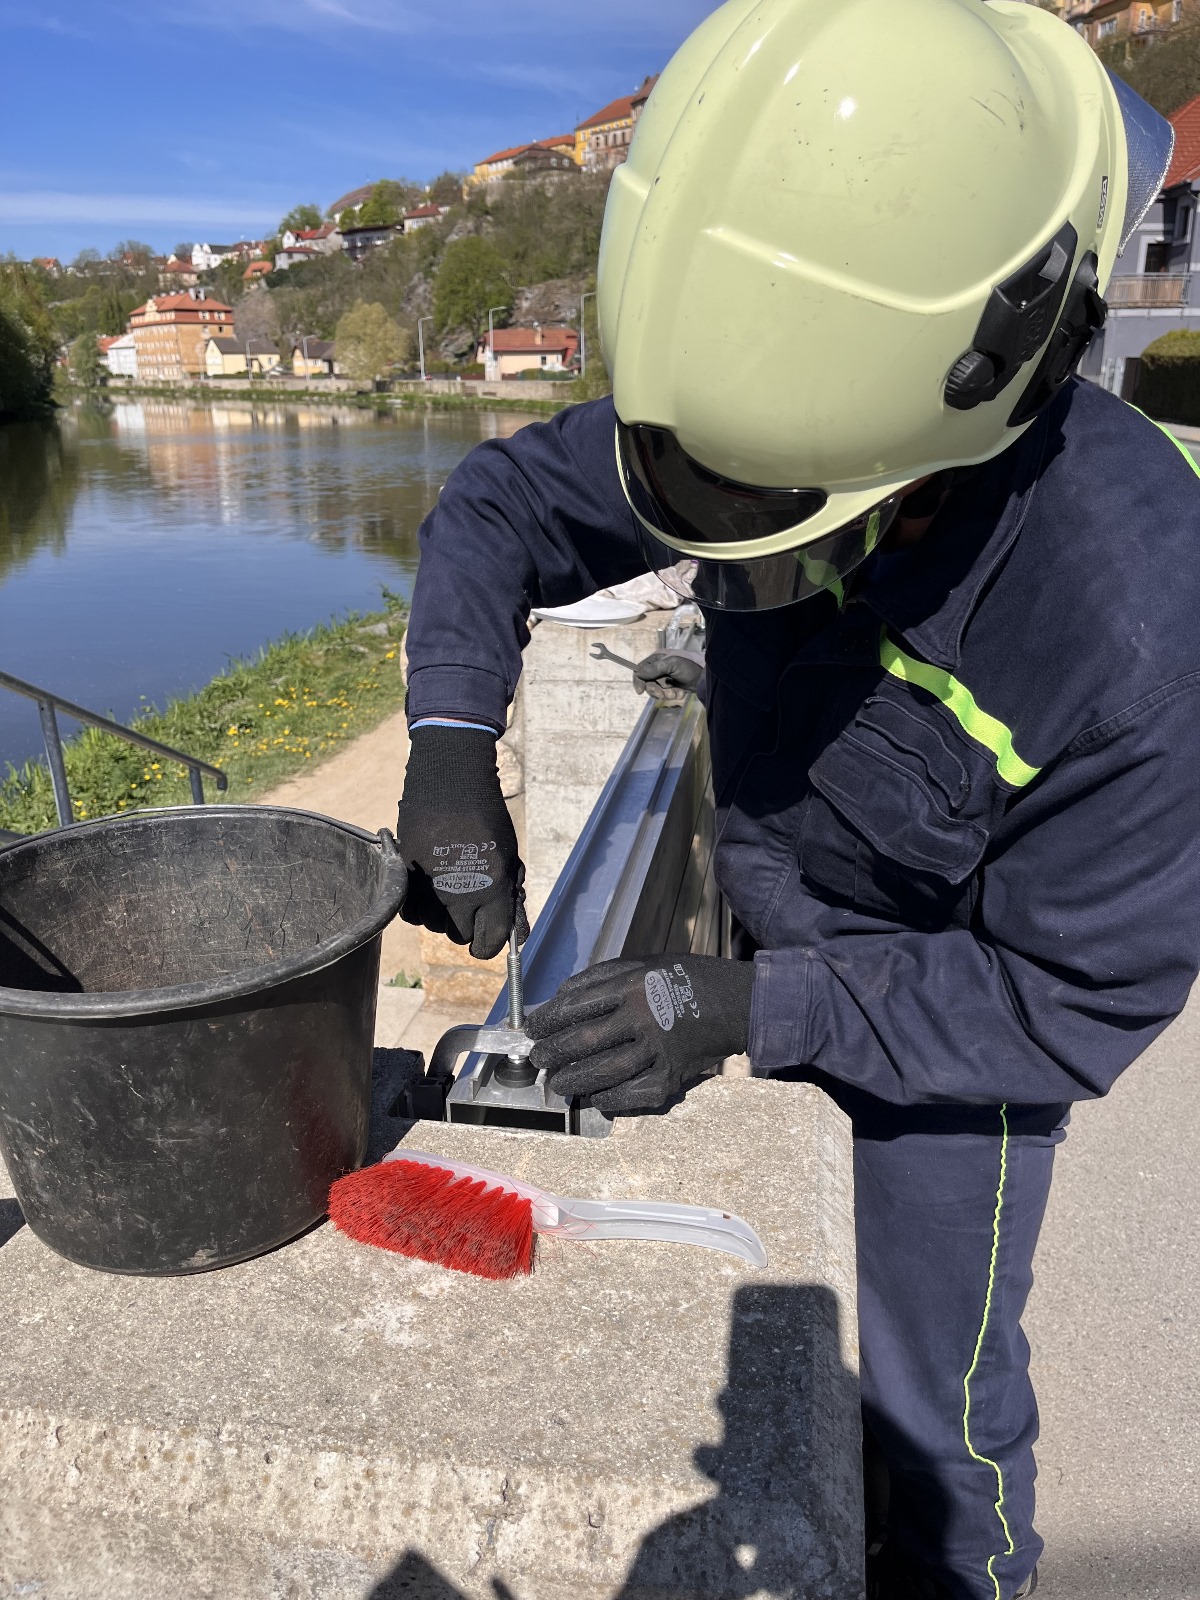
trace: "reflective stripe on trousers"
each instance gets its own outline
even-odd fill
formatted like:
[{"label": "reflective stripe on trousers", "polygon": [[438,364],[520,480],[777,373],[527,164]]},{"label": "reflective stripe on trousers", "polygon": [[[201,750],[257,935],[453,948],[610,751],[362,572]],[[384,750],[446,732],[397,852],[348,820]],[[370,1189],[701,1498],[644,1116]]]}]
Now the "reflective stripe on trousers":
[{"label": "reflective stripe on trousers", "polygon": [[833,1090],[855,1121],[856,1196],[863,1415],[888,1465],[891,1487],[888,1533],[914,1562],[937,1576],[955,1600],[1010,1600],[1035,1566],[1043,1546],[1034,1529],[1036,1405],[1028,1373],[1028,1346],[1020,1324],[1032,1278],[1032,1260],[1049,1190],[1054,1149],[1064,1136],[1067,1107],[898,1109]]}]

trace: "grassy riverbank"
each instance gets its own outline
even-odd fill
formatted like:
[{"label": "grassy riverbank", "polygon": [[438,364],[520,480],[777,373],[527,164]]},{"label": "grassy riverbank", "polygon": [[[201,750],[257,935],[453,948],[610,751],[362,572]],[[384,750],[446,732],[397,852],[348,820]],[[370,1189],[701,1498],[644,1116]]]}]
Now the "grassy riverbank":
[{"label": "grassy riverbank", "polygon": [[263,406],[318,405],[347,407],[380,412],[426,410],[454,412],[515,412],[552,417],[585,397],[553,400],[416,393],[377,394],[309,389],[286,390],[265,385],[249,385],[237,388],[211,388],[157,384],[152,386],[131,384],[86,391],[77,385],[64,385],[61,391],[62,399],[85,399],[92,403],[114,402],[126,397],[184,403],[207,407],[240,402]]},{"label": "grassy riverbank", "polygon": [[[219,767],[229,778],[228,794],[219,797],[211,780],[204,781],[209,800],[249,801],[327,756],[404,704],[400,657],[405,620],[401,606],[389,596],[389,610],[367,617],[352,617],[281,639],[265,647],[256,658],[236,662],[198,693],[140,717],[133,725],[149,736]],[[77,820],[190,801],[187,768],[149,758],[147,753],[96,730],[85,730],[66,744],[66,765]],[[56,825],[50,774],[41,763],[29,763],[0,782],[0,828],[27,834]]]}]

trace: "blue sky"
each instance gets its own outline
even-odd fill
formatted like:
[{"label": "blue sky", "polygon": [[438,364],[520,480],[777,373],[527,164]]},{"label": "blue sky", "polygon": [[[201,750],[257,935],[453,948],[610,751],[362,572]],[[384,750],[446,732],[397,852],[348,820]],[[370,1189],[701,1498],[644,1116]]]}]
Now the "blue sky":
[{"label": "blue sky", "polygon": [[136,237],[166,251],[182,239],[260,237],[295,203],[312,200],[323,207],[346,191],[383,175],[428,179],[447,168],[466,168],[498,147],[563,132],[664,65],[674,48],[715,7],[712,0],[427,0],[0,0],[0,58],[4,65],[0,123],[0,254],[72,256],[88,245],[106,252],[121,238]]}]

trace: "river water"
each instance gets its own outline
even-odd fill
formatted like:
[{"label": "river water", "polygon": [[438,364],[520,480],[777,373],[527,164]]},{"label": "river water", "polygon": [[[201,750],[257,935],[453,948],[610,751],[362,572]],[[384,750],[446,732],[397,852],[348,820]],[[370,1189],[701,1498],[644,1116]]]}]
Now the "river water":
[{"label": "river water", "polygon": [[[416,531],[453,467],[482,439],[509,436],[530,419],[511,413],[390,413],[384,416],[351,408],[226,405],[207,407],[151,401],[69,411],[54,423],[0,427],[0,668],[121,720],[203,686],[234,657],[251,654],[278,635],[353,611],[381,610],[383,586],[409,596],[417,563]],[[0,773],[42,750],[36,707],[0,691]]]}]

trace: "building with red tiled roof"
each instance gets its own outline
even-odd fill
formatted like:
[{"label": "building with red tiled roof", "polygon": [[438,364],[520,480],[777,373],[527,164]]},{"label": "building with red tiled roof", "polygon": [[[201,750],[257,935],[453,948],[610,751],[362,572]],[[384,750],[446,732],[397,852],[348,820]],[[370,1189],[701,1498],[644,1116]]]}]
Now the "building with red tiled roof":
[{"label": "building with red tiled roof", "polygon": [[210,296],[204,288],[193,288],[182,294],[166,294],[153,297],[131,314],[128,331],[133,337],[136,349],[138,374],[142,380],[177,382],[204,372],[203,346],[208,338],[231,337],[234,329],[232,308]]},{"label": "building with red tiled roof", "polygon": [[497,329],[480,343],[477,362],[485,366],[487,382],[516,377],[525,372],[535,369],[546,372],[548,376],[561,374],[569,370],[578,358],[580,343],[579,331],[571,327],[535,325],[531,327]]},{"label": "building with red tiled roof", "polygon": [[402,231],[406,235],[438,221],[449,212],[450,208],[430,202],[405,212],[401,220]]},{"label": "building with red tiled roof", "polygon": [[271,273],[274,269],[273,263],[267,260],[253,261],[248,265],[243,274],[243,280],[247,282],[254,282]]},{"label": "building with red tiled roof", "polygon": [[1200,95],[1197,95],[1169,117],[1175,131],[1176,141],[1172,162],[1164,187],[1168,190],[1179,184],[1200,178]]},{"label": "building with red tiled roof", "polygon": [[61,272],[61,265],[57,258],[33,258],[31,264],[53,277],[59,276]]},{"label": "building with red tiled roof", "polygon": [[614,170],[627,159],[637,124],[658,79],[657,75],[646,78],[637,92],[613,101],[578,126],[575,135],[575,158],[577,165],[589,171]]}]

